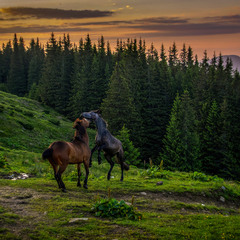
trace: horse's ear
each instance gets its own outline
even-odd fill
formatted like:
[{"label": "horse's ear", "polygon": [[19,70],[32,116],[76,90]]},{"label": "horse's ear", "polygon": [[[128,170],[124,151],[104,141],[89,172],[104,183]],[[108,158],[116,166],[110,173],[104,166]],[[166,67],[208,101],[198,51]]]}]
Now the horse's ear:
[{"label": "horse's ear", "polygon": [[97,110],[96,111],[97,114],[101,114],[103,112],[99,109]]},{"label": "horse's ear", "polygon": [[80,121],[83,121],[78,118],[74,121],[73,128],[77,128],[77,126],[82,122]]}]

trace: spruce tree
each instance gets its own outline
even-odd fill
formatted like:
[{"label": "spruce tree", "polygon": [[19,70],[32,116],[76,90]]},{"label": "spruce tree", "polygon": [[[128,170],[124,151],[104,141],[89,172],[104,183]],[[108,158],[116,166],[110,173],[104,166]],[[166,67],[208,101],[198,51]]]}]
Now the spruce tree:
[{"label": "spruce tree", "polygon": [[56,109],[60,112],[67,115],[68,111],[69,111],[68,107],[70,95],[71,87],[71,79],[73,72],[73,51],[72,46],[69,35],[66,36],[65,33],[62,42],[62,49],[60,58],[61,64],[61,76],[59,80],[59,88],[57,93],[59,96],[58,100],[56,103]]},{"label": "spruce tree", "polygon": [[62,96],[59,94],[59,90],[61,87],[60,83],[61,75],[61,50],[58,43],[57,42],[53,33],[52,32],[49,42],[47,43],[46,56],[44,62],[42,74],[39,85],[39,93],[42,101],[46,104],[54,108],[59,111],[61,111],[61,109],[60,108],[56,108],[58,104],[59,100]]},{"label": "spruce tree", "polygon": [[164,141],[163,140],[164,145],[162,153],[160,155],[160,161],[163,160],[164,166],[167,169],[173,170],[188,171],[192,171],[200,169],[201,164],[198,158],[199,156],[199,138],[196,129],[196,124],[195,113],[190,100],[189,94],[186,90],[181,98],[177,95],[173,105],[169,123]]},{"label": "spruce tree", "polygon": [[165,134],[165,129],[168,122],[169,100],[169,95],[167,87],[167,79],[165,79],[165,74],[161,72],[158,56],[156,49],[152,48],[152,49],[148,56],[148,96],[145,109],[145,114],[143,117],[144,135],[149,137],[145,138],[145,142],[142,149],[144,156],[147,160],[150,158],[154,160],[154,163],[158,164],[156,161],[159,151],[162,147],[162,141]]},{"label": "spruce tree", "polygon": [[27,91],[27,78],[25,74],[25,64],[24,66],[25,55],[24,57],[25,52],[23,42],[23,40],[21,40],[21,46],[18,40],[16,33],[14,36],[13,45],[13,52],[11,56],[10,65],[9,76],[7,81],[7,85],[10,92],[19,96],[24,96]]},{"label": "spruce tree", "polygon": [[219,174],[221,167],[222,169],[223,151],[222,153],[221,139],[220,137],[222,133],[221,127],[220,111],[217,102],[214,100],[210,109],[206,122],[205,130],[203,133],[203,137],[201,143],[201,150],[202,168],[204,172],[214,175],[215,174]]},{"label": "spruce tree", "polygon": [[[45,55],[44,56],[44,51],[40,45],[38,38],[36,42],[36,44],[34,40],[31,41],[31,52],[27,54],[30,55],[31,59],[29,63],[28,74],[28,90],[29,92],[32,88],[33,83],[34,85],[33,89],[34,88],[39,84],[39,81],[41,77],[43,64]],[[37,97],[36,95],[35,97]]]},{"label": "spruce tree", "polygon": [[138,130],[134,128],[134,121],[136,121],[136,112],[135,108],[128,83],[128,80],[126,75],[124,63],[122,62],[117,63],[115,67],[114,71],[110,80],[109,88],[107,92],[107,95],[102,104],[101,107],[103,114],[104,119],[108,120],[109,129],[112,133],[116,134],[117,132],[121,130],[124,125],[131,130],[130,134]]},{"label": "spruce tree", "polygon": [[9,74],[10,67],[11,57],[13,51],[11,41],[10,41],[6,44],[7,45],[3,44],[2,49],[2,56],[1,67],[2,71],[1,76],[1,83],[3,83],[7,88],[7,81]]},{"label": "spruce tree", "polygon": [[139,149],[135,147],[133,143],[130,139],[130,136],[129,131],[124,125],[121,130],[120,130],[118,135],[117,136],[117,137],[122,143],[123,148],[124,152],[124,158],[127,163],[132,165],[140,167],[141,165],[141,160],[139,159],[140,155]]}]

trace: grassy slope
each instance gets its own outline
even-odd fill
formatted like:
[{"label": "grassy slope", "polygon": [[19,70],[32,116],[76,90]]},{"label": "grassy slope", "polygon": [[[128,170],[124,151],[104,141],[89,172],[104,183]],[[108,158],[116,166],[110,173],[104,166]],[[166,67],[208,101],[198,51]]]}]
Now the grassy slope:
[{"label": "grassy slope", "polygon": [[[54,179],[49,163],[41,160],[41,152],[52,142],[56,140],[70,140],[73,134],[72,123],[52,110],[34,101],[0,92],[0,160],[6,160],[7,164],[0,169],[1,175],[24,172],[31,173],[34,177],[24,180],[13,181],[0,178],[0,239],[148,239],[239,239],[240,233],[240,215],[239,211],[240,195],[240,185],[233,182],[224,181],[220,179],[205,182],[192,180],[193,173],[174,173],[166,171],[154,172],[142,170],[132,167],[125,175],[124,182],[120,182],[120,170],[119,166],[114,167],[111,180],[107,182],[106,177],[109,166],[106,162],[99,166],[95,161],[90,171],[89,184],[89,190],[76,188],[76,171],[74,166],[69,166],[64,175],[64,181],[68,190],[66,194],[60,192]],[[132,201],[132,196],[135,196],[135,205],[143,215],[143,221],[132,221],[124,219],[103,219],[95,217],[91,212],[91,207],[98,195],[103,198],[107,197],[109,188],[111,192],[111,196],[119,200]],[[70,218],[88,217],[88,221],[81,221],[69,224]],[[92,146],[95,132],[89,129],[88,131]],[[225,197],[226,203],[219,201],[220,197]],[[163,185],[157,186],[157,181],[163,181]]]}]

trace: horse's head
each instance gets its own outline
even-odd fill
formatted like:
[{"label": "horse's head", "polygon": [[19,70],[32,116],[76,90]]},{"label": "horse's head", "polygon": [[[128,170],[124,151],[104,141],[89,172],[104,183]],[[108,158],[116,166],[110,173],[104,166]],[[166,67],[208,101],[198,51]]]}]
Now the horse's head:
[{"label": "horse's head", "polygon": [[80,130],[83,126],[85,128],[89,127],[89,121],[85,118],[81,119],[77,118],[74,122],[73,127],[74,128],[78,130]]},{"label": "horse's head", "polygon": [[94,110],[96,111],[84,112],[81,114],[81,117],[85,118],[90,121],[95,121],[99,116],[101,112],[99,111],[101,110]]}]

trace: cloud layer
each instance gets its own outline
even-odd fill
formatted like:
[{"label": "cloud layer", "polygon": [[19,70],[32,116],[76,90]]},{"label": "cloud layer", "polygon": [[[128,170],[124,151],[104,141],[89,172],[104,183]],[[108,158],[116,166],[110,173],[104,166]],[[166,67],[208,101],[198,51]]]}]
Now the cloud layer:
[{"label": "cloud layer", "polygon": [[[157,17],[127,20],[112,20],[111,16],[115,13],[110,11],[88,10],[66,10],[46,8],[32,8],[19,7],[15,8],[3,8],[0,17],[0,21],[5,22],[8,20],[11,24],[4,27],[3,23],[0,27],[0,33],[22,33],[53,32],[76,32],[83,31],[99,33],[110,31],[119,33],[117,37],[126,37],[124,34],[128,31],[128,37],[134,36],[151,37],[168,37],[201,36],[227,34],[235,34],[240,33],[240,15],[233,15],[217,16],[197,18],[169,17]],[[95,18],[99,18],[101,17],[108,17],[109,21],[97,21],[81,22],[82,19]],[[32,18],[39,21],[32,21],[24,24],[14,24],[14,20],[23,20],[27,18]],[[65,19],[64,24],[56,21],[52,24],[40,20],[42,19]]]},{"label": "cloud layer", "polygon": [[40,19],[40,18],[53,19],[53,18],[58,19],[74,19],[89,18],[93,18],[110,16],[114,13],[110,11],[89,10],[64,10],[60,9],[44,8],[37,8],[17,7],[12,7],[10,8],[1,8],[2,12],[10,16],[21,16],[34,17]]}]

